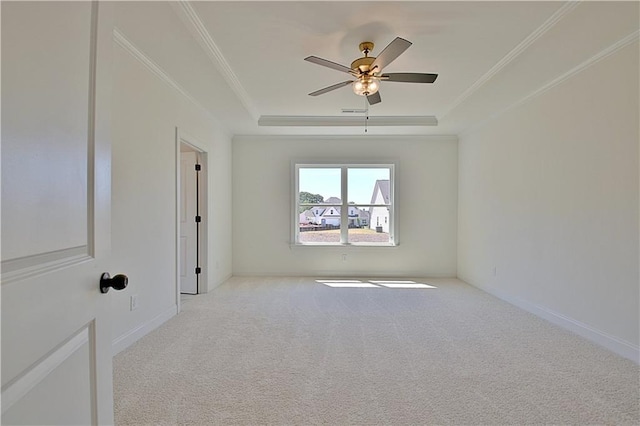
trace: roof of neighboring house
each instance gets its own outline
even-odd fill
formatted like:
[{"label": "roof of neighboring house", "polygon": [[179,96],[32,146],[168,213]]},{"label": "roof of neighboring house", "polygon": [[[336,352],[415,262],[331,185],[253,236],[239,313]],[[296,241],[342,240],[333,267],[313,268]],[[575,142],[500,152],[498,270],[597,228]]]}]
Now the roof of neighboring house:
[{"label": "roof of neighboring house", "polygon": [[379,189],[383,197],[385,204],[390,202],[390,180],[377,180],[374,188],[371,200],[371,204],[375,203],[377,193],[377,189]]},{"label": "roof of neighboring house", "polygon": [[310,209],[302,212],[301,215],[303,215],[308,218],[314,218],[315,216],[315,215],[311,209]]},{"label": "roof of neighboring house", "polygon": [[[310,208],[303,213],[310,212],[310,216],[306,217],[313,217],[316,210],[319,212],[314,216],[340,216],[341,210],[341,206],[331,206],[325,207],[320,204]],[[341,204],[342,202],[340,198],[334,197],[330,197],[321,204]],[[365,214],[367,218],[369,213],[364,210],[359,209],[354,205],[349,206],[357,209],[357,213],[362,218]],[[333,213],[330,211],[333,210]]]},{"label": "roof of neighboring house", "polygon": [[[324,208],[324,210],[318,215],[323,216],[340,216],[340,207],[335,207],[331,206],[331,207]],[[332,209],[335,212],[331,213]]]}]

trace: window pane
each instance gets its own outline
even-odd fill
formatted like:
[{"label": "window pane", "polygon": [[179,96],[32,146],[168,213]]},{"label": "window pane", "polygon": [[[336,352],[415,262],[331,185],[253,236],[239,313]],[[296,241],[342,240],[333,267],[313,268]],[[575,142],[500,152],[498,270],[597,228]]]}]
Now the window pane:
[{"label": "window pane", "polygon": [[348,168],[348,198],[350,203],[363,204],[387,204],[390,202],[389,197],[389,190],[390,172],[389,168]]},{"label": "window pane", "polygon": [[305,209],[299,216],[299,242],[304,243],[340,243],[340,208],[334,206],[316,205]]},{"label": "window pane", "polygon": [[331,243],[340,244],[340,229],[327,230],[329,229],[317,229],[315,230],[309,230],[302,232],[301,229],[299,240],[300,243]]},{"label": "window pane", "polygon": [[[349,216],[348,243],[390,243],[389,228],[390,219],[389,214],[389,209],[386,207],[362,207],[355,205],[349,205]],[[375,216],[375,222],[371,221],[372,212]],[[381,226],[378,223],[386,224]]]},{"label": "window pane", "polygon": [[384,232],[388,233],[390,224],[390,214],[389,207],[383,206],[371,207],[369,211],[370,228],[375,230],[378,232]]},{"label": "window pane", "polygon": [[300,168],[299,170],[299,199],[300,203],[327,203],[340,204],[341,190],[341,168]]},{"label": "window pane", "polygon": [[330,205],[319,204],[305,207],[300,207],[299,222],[300,226],[307,225],[311,226],[314,225],[332,229],[340,227],[341,207]]}]

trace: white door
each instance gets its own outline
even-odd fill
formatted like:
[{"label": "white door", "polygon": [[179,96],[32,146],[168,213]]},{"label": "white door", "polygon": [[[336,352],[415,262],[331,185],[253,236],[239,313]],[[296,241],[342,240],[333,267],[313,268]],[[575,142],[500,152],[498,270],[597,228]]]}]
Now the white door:
[{"label": "white door", "polygon": [[109,270],[110,218],[109,64],[113,30],[109,4],[94,2],[1,2],[2,58],[2,208],[2,275],[1,300],[2,424],[113,424],[113,401],[109,301],[112,294],[101,294],[98,281],[102,273]]},{"label": "white door", "polygon": [[197,213],[197,190],[196,186],[197,173],[195,169],[197,162],[197,153],[193,151],[184,151],[186,145],[181,145],[180,192],[180,287],[181,293],[198,294],[198,277],[196,274],[196,267],[198,266],[197,253],[198,242],[197,239],[197,224],[195,220]]}]

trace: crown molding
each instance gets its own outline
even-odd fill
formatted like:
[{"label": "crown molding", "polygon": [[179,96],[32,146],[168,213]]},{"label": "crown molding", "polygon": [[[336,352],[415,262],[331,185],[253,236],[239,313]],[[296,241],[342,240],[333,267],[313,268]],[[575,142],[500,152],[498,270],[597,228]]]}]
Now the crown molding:
[{"label": "crown molding", "polygon": [[233,135],[233,142],[249,142],[253,143],[293,141],[310,141],[314,142],[323,141],[341,141],[345,140],[362,141],[376,141],[387,142],[391,139],[395,141],[416,142],[423,142],[427,141],[431,142],[454,143],[458,143],[458,137],[455,135],[377,135],[371,134],[365,135],[361,134],[353,135],[341,134],[319,135],[300,134],[296,135]]},{"label": "crown molding", "polygon": [[197,13],[192,6],[187,0],[180,0],[177,2],[172,2],[171,5],[177,13],[183,17],[183,21],[188,28],[200,43],[211,60],[242,104],[249,114],[257,121],[259,115],[251,99],[219,48],[216,44]]},{"label": "crown molding", "polygon": [[627,36],[623,38],[561,75],[545,84],[522,98],[483,120],[469,126],[460,132],[461,135],[480,127],[511,110],[541,95],[556,86],[561,84],[571,78],[593,65],[624,48],[640,40],[640,30],[636,30]]},{"label": "crown molding", "polygon": [[[264,115],[259,117],[258,126],[292,126],[299,127],[310,126],[323,127],[346,126],[363,126],[365,122],[365,117],[351,116],[347,117],[341,116],[291,116],[269,115]],[[367,126],[437,126],[438,122],[435,116],[371,116],[366,119]]]},{"label": "crown molding", "polygon": [[208,116],[226,133],[231,135],[227,127],[223,125],[218,118],[213,115],[207,108],[198,101],[172,78],[158,65],[126,38],[122,32],[116,27],[113,28],[113,39],[115,43],[145,66],[145,67],[169,86],[178,92]]},{"label": "crown molding", "polygon": [[201,104],[174,80],[159,66],[154,62],[145,54],[134,45],[121,33],[119,29],[114,27],[113,34],[113,40],[121,47],[141,63],[149,70],[159,78],[197,106],[208,113],[208,110]]},{"label": "crown molding", "polygon": [[506,55],[472,85],[461,94],[452,104],[448,106],[440,116],[440,120],[445,117],[499,73],[504,68],[512,62],[541,37],[566,15],[576,8],[582,0],[570,1],[564,4],[542,24]]}]

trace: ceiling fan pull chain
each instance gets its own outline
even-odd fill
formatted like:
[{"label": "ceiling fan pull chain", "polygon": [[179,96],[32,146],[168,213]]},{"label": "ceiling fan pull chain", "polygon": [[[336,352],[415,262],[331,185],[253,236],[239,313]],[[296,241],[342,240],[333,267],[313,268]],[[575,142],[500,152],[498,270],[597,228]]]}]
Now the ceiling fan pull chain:
[{"label": "ceiling fan pull chain", "polygon": [[365,115],[364,132],[367,133],[368,131],[367,125],[368,125],[369,116],[368,111],[369,113],[369,104],[367,99],[365,96]]}]

